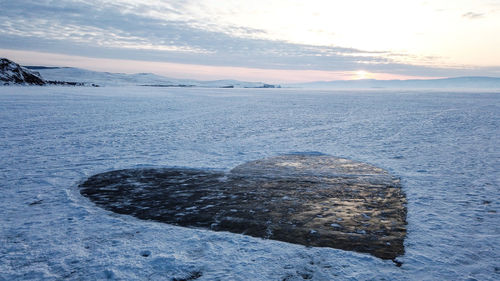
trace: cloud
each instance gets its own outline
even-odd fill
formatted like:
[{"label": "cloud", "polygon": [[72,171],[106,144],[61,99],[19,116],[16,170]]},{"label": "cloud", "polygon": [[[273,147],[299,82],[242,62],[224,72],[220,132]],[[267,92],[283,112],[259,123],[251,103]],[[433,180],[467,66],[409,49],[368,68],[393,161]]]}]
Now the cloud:
[{"label": "cloud", "polygon": [[36,0],[0,0],[0,48],[77,55],[98,58],[121,59],[233,67],[257,68],[262,69],[341,71],[353,71],[361,69],[373,72],[386,72],[404,75],[433,75],[442,76],[448,70],[443,68],[415,65],[412,61],[417,61],[416,57],[388,52],[375,52],[335,46],[315,46],[268,39],[264,30],[232,25],[219,25],[201,20],[197,16],[186,11],[197,5],[195,1],[175,1],[101,0]]},{"label": "cloud", "polygon": [[224,32],[208,25],[199,26],[200,24],[189,19],[179,20],[177,9],[169,5],[162,20],[157,16],[144,16],[140,11],[146,11],[140,2],[128,1],[99,5],[94,1],[82,1],[78,2],[62,1],[58,7],[50,1],[10,1],[5,3],[5,7],[0,14],[0,34],[4,37],[0,41],[2,48],[19,48],[22,41],[25,49],[37,50],[45,45],[46,52],[49,45],[55,51],[78,53],[85,47],[93,51],[95,56],[101,56],[116,48],[116,54],[131,55],[135,53],[143,58],[148,55],[142,51],[151,51],[150,60],[156,60],[162,58],[171,62],[197,63],[202,62],[207,64],[269,68],[302,68],[333,69],[356,68],[358,61],[369,62],[387,62],[378,56],[366,56],[364,51],[350,48],[310,46],[256,38],[255,34],[263,33],[263,31],[244,27],[225,28]]},{"label": "cloud", "polygon": [[482,18],[486,15],[483,13],[468,12],[463,14],[462,13],[462,17],[470,19],[477,19]]}]

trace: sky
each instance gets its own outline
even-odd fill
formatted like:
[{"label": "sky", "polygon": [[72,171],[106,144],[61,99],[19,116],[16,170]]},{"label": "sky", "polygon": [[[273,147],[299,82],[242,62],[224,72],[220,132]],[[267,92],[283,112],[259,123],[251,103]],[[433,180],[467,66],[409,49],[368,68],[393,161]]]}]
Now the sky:
[{"label": "sky", "polygon": [[277,83],[361,79],[410,79],[467,76],[500,76],[500,0],[436,0],[430,1],[408,0],[310,0],[306,1],[286,0],[178,0],[161,1],[157,0],[0,0],[0,57],[6,57],[24,65],[69,66],[101,71],[132,73],[149,72],[169,77],[205,80],[232,79]]}]

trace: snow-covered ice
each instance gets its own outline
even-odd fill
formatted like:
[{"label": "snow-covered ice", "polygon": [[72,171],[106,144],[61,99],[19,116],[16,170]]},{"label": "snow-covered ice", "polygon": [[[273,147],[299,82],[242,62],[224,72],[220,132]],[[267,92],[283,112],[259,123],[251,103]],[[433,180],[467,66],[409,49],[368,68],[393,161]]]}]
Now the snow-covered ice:
[{"label": "snow-covered ice", "polygon": [[[1,87],[0,96],[0,280],[85,280],[108,279],[131,280],[481,280],[500,280],[499,158],[500,93],[465,93],[394,91],[333,91],[286,89],[189,89],[129,87],[104,88],[36,87]],[[387,170],[400,177],[408,202],[408,222],[404,256],[397,258],[404,264],[399,268],[391,261],[378,259],[370,255],[327,248],[308,247],[228,233],[178,227],[116,214],[98,208],[78,193],[77,185],[91,175],[116,169],[146,167],[183,167],[227,170],[245,162],[287,153],[315,151],[369,163]]]}]

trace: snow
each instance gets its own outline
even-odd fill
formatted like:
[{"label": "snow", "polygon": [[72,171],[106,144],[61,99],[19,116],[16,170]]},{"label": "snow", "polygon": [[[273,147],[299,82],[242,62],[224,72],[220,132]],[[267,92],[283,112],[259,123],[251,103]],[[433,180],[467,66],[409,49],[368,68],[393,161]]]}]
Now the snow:
[{"label": "snow", "polygon": [[433,79],[395,80],[378,80],[372,79],[350,80],[324,81],[320,81],[286,85],[290,87],[306,88],[325,89],[366,89],[374,88],[383,89],[418,89],[423,90],[436,89],[446,89],[449,91],[462,91],[465,89],[468,91],[481,89],[485,90],[496,91],[500,90],[500,78],[496,77],[489,77],[473,76],[471,77],[460,77]]},{"label": "snow", "polygon": [[51,81],[81,82],[87,84],[96,84],[100,86],[141,86],[145,85],[154,86],[162,86],[183,85],[189,87],[193,86],[200,87],[217,88],[231,86],[236,88],[255,87],[260,87],[264,86],[264,83],[256,82],[246,82],[234,80],[198,81],[200,80],[170,78],[157,75],[150,73],[144,73],[130,74],[120,73],[100,72],[77,68],[66,67],[56,68],[37,68],[44,79]]},{"label": "snow", "polygon": [[94,83],[103,86],[121,86],[130,85],[153,84],[176,84],[178,81],[152,74],[143,73],[133,74],[101,72],[92,71],[78,68],[64,67],[59,68],[53,68],[37,69],[46,80],[57,81],[82,82],[90,84]]},{"label": "snow", "polygon": [[[0,280],[103,280],[172,280],[176,279],[221,280],[500,280],[499,159],[500,94],[496,93],[459,93],[412,91],[332,91],[285,89],[207,89],[123,87],[90,88],[86,87],[0,87]],[[185,228],[118,215],[98,208],[78,193],[77,185],[91,175],[116,169],[146,167],[183,167],[228,170],[245,162],[291,152],[319,152],[373,164],[399,176],[408,200],[408,232],[405,242],[406,254],[397,259],[403,263],[401,267],[369,255],[327,248],[308,247],[229,233]]]}]

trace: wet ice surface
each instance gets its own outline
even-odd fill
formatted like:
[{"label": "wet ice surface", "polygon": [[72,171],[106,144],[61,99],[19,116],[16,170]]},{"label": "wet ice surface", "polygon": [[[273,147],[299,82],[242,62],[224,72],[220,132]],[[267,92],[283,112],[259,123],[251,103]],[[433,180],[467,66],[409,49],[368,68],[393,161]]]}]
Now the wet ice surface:
[{"label": "wet ice surface", "polygon": [[[0,94],[0,279],[10,280],[39,279],[73,279],[172,280],[176,279],[217,280],[332,280],[436,280],[496,280],[500,278],[499,161],[499,93],[341,92],[290,90],[99,88],[2,87]],[[100,209],[78,193],[77,185],[90,176],[102,172],[127,168],[156,167],[185,167],[227,170],[245,162],[297,151],[317,151],[372,164],[400,177],[408,200],[407,233],[402,267],[369,255],[335,249],[309,247],[229,233],[186,228],[136,219]]]},{"label": "wet ice surface", "polygon": [[79,185],[80,193],[102,208],[121,214],[132,215],[141,219],[152,220],[189,227],[199,227],[216,231],[225,231],[309,246],[329,247],[368,253],[380,258],[394,260],[397,265],[402,266],[395,258],[404,254],[404,238],[406,234],[406,200],[398,179],[379,168],[355,161],[325,155],[289,154],[253,161],[237,166],[229,172],[220,172],[195,169],[164,168],[160,169],[126,169],[102,173],[92,176]]}]

